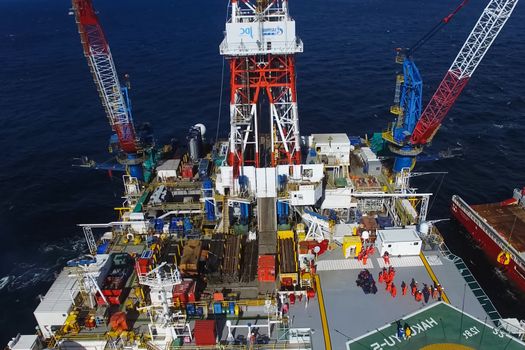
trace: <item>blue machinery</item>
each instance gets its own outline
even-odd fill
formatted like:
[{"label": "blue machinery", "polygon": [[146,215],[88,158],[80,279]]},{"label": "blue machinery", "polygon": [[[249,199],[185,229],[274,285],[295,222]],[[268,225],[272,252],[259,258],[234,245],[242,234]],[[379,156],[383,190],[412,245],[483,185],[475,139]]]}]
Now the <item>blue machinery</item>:
[{"label": "blue machinery", "polygon": [[404,168],[413,168],[416,158],[432,140],[450,110],[455,103],[482,60],[515,8],[518,0],[490,0],[460,50],[426,107],[421,110],[421,78],[411,58],[411,54],[425,43],[455,16],[466,4],[469,0],[462,0],[460,4],[408,50],[398,50],[397,62],[403,61],[403,77],[398,79],[396,91],[396,103],[399,95],[399,104],[390,110],[397,115],[397,120],[388,131],[382,134],[383,139],[388,142],[389,149],[396,155],[394,171],[399,172]]},{"label": "blue machinery", "polygon": [[243,225],[248,225],[250,220],[250,204],[248,203],[241,202],[240,205],[240,224]]},{"label": "blue machinery", "polygon": [[403,64],[403,74],[398,75],[396,79],[396,87],[394,101],[396,104],[390,108],[391,113],[397,116],[395,123],[392,126],[392,130],[385,139],[391,144],[395,144],[397,154],[394,165],[394,171],[399,172],[404,168],[412,168],[415,162],[415,157],[411,154],[414,147],[406,143],[411,136],[413,131],[421,115],[422,109],[422,90],[423,84],[421,76],[417,67],[411,57],[399,50],[396,62]]},{"label": "blue machinery", "polygon": [[[422,88],[423,84],[421,76],[412,58],[412,54],[429,40],[459,12],[469,0],[462,0],[460,4],[449,14],[441,20],[409,49],[397,49],[396,62],[403,65],[403,74],[397,75],[394,101],[395,105],[390,108],[390,112],[396,116],[395,122],[390,126],[388,131],[382,133],[382,137],[388,144],[390,151],[396,155],[393,169],[397,174],[404,168],[414,168],[417,156],[422,152],[424,147],[433,137],[437,131],[444,117],[455,100],[435,94],[423,112],[422,105]],[[441,115],[437,122],[431,124],[427,120],[427,115],[437,113]],[[452,91],[457,98],[462,89]],[[418,137],[422,132],[426,137]],[[422,119],[422,113],[428,113]]]},{"label": "blue machinery", "polygon": [[212,181],[208,178],[203,181],[202,191],[203,189],[204,206],[204,210],[206,214],[206,219],[209,221],[214,221],[216,220],[215,205],[215,201],[213,195],[213,185]]},{"label": "blue machinery", "polygon": [[277,213],[278,221],[279,225],[284,225],[288,223],[289,211],[289,206],[287,202],[282,201],[278,200],[277,203]]}]

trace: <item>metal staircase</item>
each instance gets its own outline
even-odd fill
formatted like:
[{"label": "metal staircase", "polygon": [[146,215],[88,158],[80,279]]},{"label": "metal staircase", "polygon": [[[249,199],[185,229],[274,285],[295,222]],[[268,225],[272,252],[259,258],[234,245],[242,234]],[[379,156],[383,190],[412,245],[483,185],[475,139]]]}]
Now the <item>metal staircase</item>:
[{"label": "metal staircase", "polygon": [[468,267],[462,259],[451,252],[447,246],[443,243],[440,247],[440,249],[444,257],[452,261],[483,308],[486,312],[489,317],[496,326],[499,326],[501,318],[501,316],[474,276],[473,275]]}]

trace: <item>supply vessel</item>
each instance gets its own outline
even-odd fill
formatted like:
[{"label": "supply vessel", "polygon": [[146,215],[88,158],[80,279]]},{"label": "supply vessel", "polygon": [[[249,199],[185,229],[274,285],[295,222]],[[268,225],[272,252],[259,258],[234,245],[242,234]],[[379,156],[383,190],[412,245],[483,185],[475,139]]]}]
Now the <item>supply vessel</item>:
[{"label": "supply vessel", "polygon": [[515,189],[511,198],[497,203],[469,205],[459,196],[454,196],[452,200],[452,213],[458,222],[462,224],[486,255],[504,274],[510,280],[523,291],[525,291],[525,261],[523,253],[525,249],[523,242],[525,235],[525,216],[524,199],[525,189]]},{"label": "supply vessel", "polygon": [[[102,223],[78,223],[86,241],[87,253],[68,261],[36,308],[37,334],[17,335],[7,346],[13,350],[193,349],[385,349],[398,346],[413,350],[433,345],[491,349],[523,349],[524,324],[515,319],[503,319],[461,259],[448,250],[436,226],[426,217],[432,193],[420,193],[410,186],[411,168],[438,128],[515,7],[517,0],[491,0],[426,108],[422,109],[422,81],[413,58],[415,52],[465,5],[465,0],[410,49],[399,49],[395,60],[403,65],[403,74],[397,76],[393,112],[396,120],[373,140],[340,132],[300,135],[295,55],[304,51],[285,0],[231,0],[224,39],[218,48],[230,67],[230,128],[228,137],[207,142],[206,127],[200,123],[190,126],[185,144],[157,145],[149,127],[134,128],[128,84],[120,84],[109,45],[91,0],[73,0],[71,14],[75,16],[85,56],[114,134],[110,141],[115,164],[99,163],[81,157],[83,167],[123,172],[123,203],[116,208],[116,217]],[[391,169],[376,155],[379,144],[386,144],[396,159]]]}]

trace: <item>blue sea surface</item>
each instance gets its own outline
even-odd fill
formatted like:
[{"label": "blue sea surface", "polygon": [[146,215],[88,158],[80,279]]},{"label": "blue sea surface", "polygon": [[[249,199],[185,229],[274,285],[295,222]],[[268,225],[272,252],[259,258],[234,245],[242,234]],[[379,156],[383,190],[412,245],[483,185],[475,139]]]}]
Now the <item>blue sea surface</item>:
[{"label": "blue sea surface", "polygon": [[[122,186],[118,177],[111,179],[103,172],[94,172],[71,167],[72,159],[83,154],[101,160],[108,158],[106,148],[110,130],[82,52],[74,18],[68,15],[70,4],[67,0],[0,0],[0,148],[2,156],[0,176],[0,311],[0,345],[18,333],[33,333],[36,322],[31,314],[38,303],[38,295],[45,293],[65,261],[85,250],[82,232],[75,224],[106,222],[114,218],[114,208],[121,205]],[[351,135],[363,135],[383,130],[392,118],[388,111],[393,99],[396,73],[400,67],[394,63],[394,48],[412,45],[456,5],[458,0],[337,0],[315,1],[290,1],[291,12],[297,23],[297,30],[304,43],[304,53],[297,56],[297,78],[301,134],[344,131]],[[205,123],[212,138],[219,124],[219,135],[225,137],[228,132],[228,66],[221,89],[223,61],[217,50],[223,36],[227,1],[97,0],[96,4],[119,72],[131,75],[133,108],[136,122],[152,122],[158,140],[183,139],[188,127],[198,122]],[[428,219],[448,218],[451,194],[458,194],[471,203],[495,202],[511,197],[512,188],[525,186],[525,137],[525,77],[523,65],[525,54],[525,6],[519,5],[440,129],[432,148],[435,152],[460,145],[464,153],[462,157],[418,164],[418,171],[447,171],[445,178],[428,176],[417,180],[419,189],[436,192]],[[488,1],[472,1],[443,29],[415,54],[415,58],[424,80],[424,99],[428,101]],[[524,297],[517,291],[510,289],[458,225],[452,222],[441,222],[440,226],[451,249],[465,259],[504,316],[525,319]]]}]

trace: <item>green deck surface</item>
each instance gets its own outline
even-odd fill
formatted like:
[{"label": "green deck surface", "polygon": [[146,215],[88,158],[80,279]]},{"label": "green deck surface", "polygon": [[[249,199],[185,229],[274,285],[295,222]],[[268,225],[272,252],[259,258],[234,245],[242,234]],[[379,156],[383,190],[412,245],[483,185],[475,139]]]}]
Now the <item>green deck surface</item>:
[{"label": "green deck surface", "polygon": [[459,344],[474,349],[510,350],[517,349],[525,349],[525,344],[466,314],[462,315],[461,311],[447,304],[440,302],[408,316],[400,321],[401,325],[408,324],[412,331],[411,339],[400,339],[396,336],[397,327],[395,322],[363,336],[347,342],[347,349],[354,350],[420,349],[431,344]]}]

